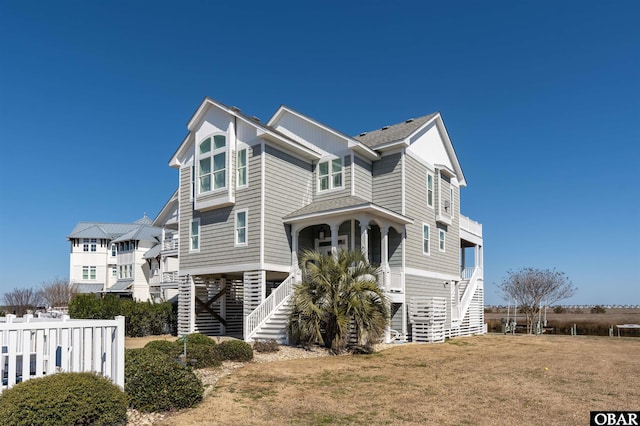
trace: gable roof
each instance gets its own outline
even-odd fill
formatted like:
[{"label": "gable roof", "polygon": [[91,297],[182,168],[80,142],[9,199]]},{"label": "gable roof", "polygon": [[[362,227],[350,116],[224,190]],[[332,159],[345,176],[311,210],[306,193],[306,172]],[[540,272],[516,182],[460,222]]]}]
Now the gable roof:
[{"label": "gable roof", "polygon": [[302,144],[268,125],[264,124],[254,117],[251,117],[241,112],[240,108],[226,105],[209,97],[205,97],[199,106],[188,121],[187,126],[189,131],[178,148],[169,160],[169,165],[173,167],[180,167],[178,158],[193,141],[193,135],[197,123],[201,121],[209,108],[213,106],[233,116],[258,129],[258,135],[264,137],[273,142],[285,145],[304,157],[311,159],[315,159],[320,158],[320,153],[313,149]]},{"label": "gable roof", "polygon": [[347,146],[370,160],[376,160],[380,158],[379,154],[374,151],[356,139],[348,135],[322,123],[285,105],[281,105],[268,122],[267,125],[272,128],[284,114],[289,114],[299,119],[306,121],[323,130],[346,141]]},{"label": "gable roof", "polygon": [[374,149],[378,146],[387,144],[391,142],[400,141],[405,139],[414,133],[439,114],[437,112],[420,117],[406,120],[405,122],[400,123],[390,126],[385,126],[382,128],[368,132],[364,132],[354,138],[369,147]]}]

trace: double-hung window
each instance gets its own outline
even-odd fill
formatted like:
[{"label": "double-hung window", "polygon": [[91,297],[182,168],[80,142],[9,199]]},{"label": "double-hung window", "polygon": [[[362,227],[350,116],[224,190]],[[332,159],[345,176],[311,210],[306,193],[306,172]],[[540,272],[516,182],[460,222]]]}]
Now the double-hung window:
[{"label": "double-hung window", "polygon": [[93,238],[91,240],[91,252],[96,252],[97,248],[97,239]]},{"label": "double-hung window", "polygon": [[96,267],[94,266],[83,266],[82,269],[82,279],[85,280],[96,280]]},{"label": "double-hung window", "polygon": [[429,255],[430,253],[430,246],[429,244],[430,240],[430,229],[429,225],[423,224],[423,254]]},{"label": "double-hung window", "polygon": [[247,210],[241,210],[236,212],[235,231],[235,245],[247,245]]},{"label": "double-hung window", "polygon": [[198,145],[198,193],[205,193],[214,190],[226,187],[226,137],[223,135],[217,135],[207,138]]},{"label": "double-hung window", "polygon": [[90,240],[86,238],[84,239],[83,240],[83,250],[84,252],[88,252],[89,250],[89,244]]},{"label": "double-hung window", "polygon": [[329,161],[320,162],[318,166],[318,187],[320,191],[323,191],[331,189],[342,188],[342,173],[343,175],[342,159],[334,159]]},{"label": "double-hung window", "polygon": [[445,252],[445,238],[446,234],[444,230],[440,229],[439,232],[439,249],[441,252]]},{"label": "double-hung window", "polygon": [[434,207],[434,175],[430,173],[427,173],[427,205],[432,208]]},{"label": "double-hung window", "polygon": [[247,148],[237,151],[237,168],[236,185],[238,188],[242,187],[246,187],[248,183],[247,179],[248,175],[247,160]]},{"label": "double-hung window", "polygon": [[190,251],[199,251],[200,229],[200,219],[196,218],[191,221],[190,232]]}]

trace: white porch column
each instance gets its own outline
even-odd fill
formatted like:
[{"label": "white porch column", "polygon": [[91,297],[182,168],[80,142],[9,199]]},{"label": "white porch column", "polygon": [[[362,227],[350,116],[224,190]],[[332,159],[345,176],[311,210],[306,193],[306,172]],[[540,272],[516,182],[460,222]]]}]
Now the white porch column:
[{"label": "white porch column", "polygon": [[389,246],[388,241],[389,225],[385,225],[379,229],[381,229],[381,266],[383,273],[383,278],[384,290],[387,291],[390,287],[390,270],[388,258],[389,256]]},{"label": "white porch column", "polygon": [[299,268],[298,260],[299,240],[299,225],[291,225],[291,236],[292,240],[291,247],[291,272],[296,273]]},{"label": "white porch column", "polygon": [[368,220],[364,218],[360,218],[359,220],[360,224],[361,242],[361,250],[366,260],[367,259],[368,260]]},{"label": "white porch column", "polygon": [[338,256],[337,255],[338,241],[338,234],[339,224],[337,223],[332,223],[328,225],[330,225],[331,235],[331,252],[334,257]]}]

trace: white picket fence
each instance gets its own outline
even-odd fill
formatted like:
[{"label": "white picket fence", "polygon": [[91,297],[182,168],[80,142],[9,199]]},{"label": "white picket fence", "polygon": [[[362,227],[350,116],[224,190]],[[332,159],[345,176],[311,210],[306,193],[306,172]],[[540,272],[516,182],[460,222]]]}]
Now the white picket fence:
[{"label": "white picket fence", "polygon": [[124,385],[125,318],[121,315],[112,320],[80,320],[70,319],[66,314],[61,318],[35,318],[31,315],[26,315],[22,318],[17,318],[14,314],[0,319],[0,377],[2,381],[0,392],[13,386],[19,382],[60,372],[95,372],[108,378],[123,389]]}]

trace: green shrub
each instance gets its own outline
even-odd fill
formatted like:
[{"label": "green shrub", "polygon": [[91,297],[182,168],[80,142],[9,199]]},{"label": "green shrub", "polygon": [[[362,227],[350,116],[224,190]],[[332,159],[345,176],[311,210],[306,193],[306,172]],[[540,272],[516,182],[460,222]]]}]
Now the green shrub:
[{"label": "green shrub", "polygon": [[253,359],[253,351],[251,345],[241,340],[228,340],[216,345],[213,349],[214,356],[222,361],[225,360],[230,360],[244,362],[249,361]]},{"label": "green shrub", "polygon": [[[197,333],[193,333],[186,335],[187,344],[194,344],[198,345],[199,344],[213,346],[217,343],[205,334]],[[176,340],[179,343],[184,343],[185,336],[183,336]]]},{"label": "green shrub", "polygon": [[176,351],[176,343],[171,341],[163,340],[155,340],[147,343],[144,347],[146,350],[159,352],[167,355],[172,356]]},{"label": "green shrub", "polygon": [[275,339],[269,339],[271,340],[256,341],[253,345],[253,350],[260,353],[265,353],[276,352],[280,350],[279,345]]},{"label": "green shrub", "polygon": [[91,373],[59,373],[40,378],[32,379],[18,384],[14,387],[3,392],[0,396],[0,423],[5,426],[60,425],[125,425],[127,420],[127,396],[120,388],[105,378]]},{"label": "green shrub", "polygon": [[142,349],[127,350],[125,354],[125,390],[129,397],[130,406],[143,412],[150,412],[167,411],[184,408],[190,408],[202,400],[203,392],[203,385],[190,368],[179,363],[163,354],[153,350]]},{"label": "green shrub", "polygon": [[[215,367],[222,365],[219,359],[215,356],[213,350],[215,346],[207,344],[197,344],[187,343],[186,352],[186,359],[183,360],[184,363],[191,366],[196,369]],[[173,354],[174,358],[182,360],[182,356],[184,351],[184,344],[176,343]]]},{"label": "green shrub", "polygon": [[130,337],[140,337],[150,335],[155,335],[173,332],[176,327],[176,316],[172,304],[168,302],[159,303],[145,302],[140,302],[129,299],[122,299],[110,294],[100,297],[90,294],[78,294],[73,297],[69,305],[69,315],[75,319],[112,319],[119,314],[125,316],[125,334]]}]

